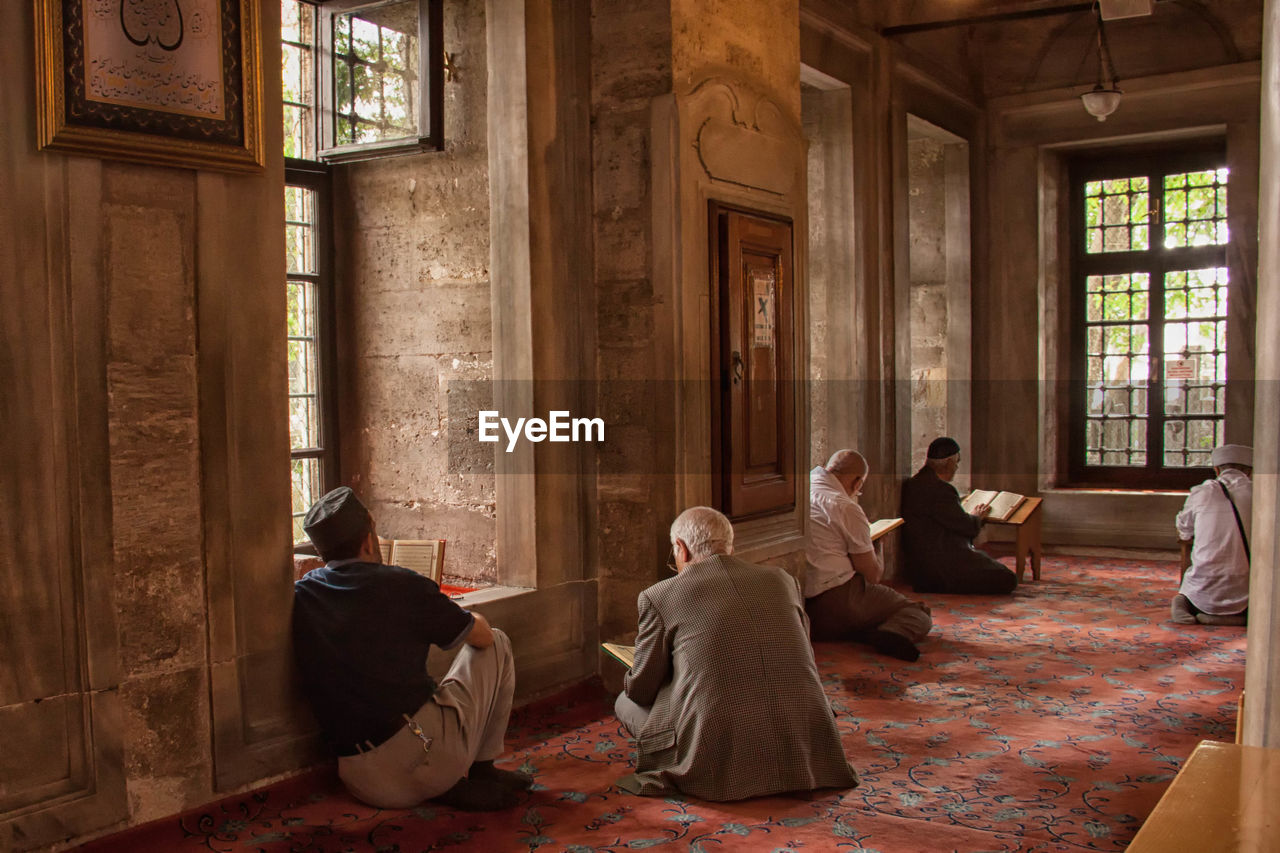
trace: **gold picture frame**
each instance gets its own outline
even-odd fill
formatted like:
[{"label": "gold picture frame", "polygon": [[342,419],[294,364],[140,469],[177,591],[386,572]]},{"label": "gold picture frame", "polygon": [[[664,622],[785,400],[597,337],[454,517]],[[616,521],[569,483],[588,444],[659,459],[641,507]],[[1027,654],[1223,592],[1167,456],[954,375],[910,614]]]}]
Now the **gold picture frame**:
[{"label": "gold picture frame", "polygon": [[169,166],[256,173],[264,167],[259,0],[36,0],[37,126],[39,148]]}]

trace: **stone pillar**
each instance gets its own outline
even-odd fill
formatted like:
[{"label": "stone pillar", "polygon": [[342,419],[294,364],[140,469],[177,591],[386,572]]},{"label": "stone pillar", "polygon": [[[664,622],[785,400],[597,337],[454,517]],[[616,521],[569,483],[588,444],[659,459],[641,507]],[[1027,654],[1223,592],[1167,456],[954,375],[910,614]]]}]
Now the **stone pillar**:
[{"label": "stone pillar", "polygon": [[[792,216],[798,237],[805,232],[803,204],[803,145],[794,145],[796,172],[786,193],[762,190],[754,177],[714,173],[721,161],[701,162],[696,135],[706,115],[694,118],[696,108],[721,110],[717,126],[732,134],[761,134],[800,140],[799,3],[791,0],[592,0],[591,128],[592,132],[597,405],[611,436],[597,458],[596,566],[601,638],[621,638],[636,630],[636,594],[664,576],[668,526],[679,509],[712,501],[708,378],[710,346],[707,204],[710,199]],[[783,537],[768,558],[778,565],[796,564],[801,549]],[[752,531],[737,526],[737,548],[755,558]],[[804,477],[808,435],[806,417],[795,433],[806,454],[797,467]],[[805,292],[796,292],[798,317],[805,317]],[[797,347],[797,362],[804,365],[804,348]]]},{"label": "stone pillar", "polygon": [[1255,452],[1253,512],[1252,571],[1243,742],[1252,745],[1280,748],[1280,586],[1277,582],[1277,564],[1280,560],[1280,504],[1277,500],[1280,466],[1280,106],[1276,105],[1280,94],[1280,2],[1269,0],[1265,3],[1260,135],[1259,264],[1257,295],[1257,349],[1254,446]]}]

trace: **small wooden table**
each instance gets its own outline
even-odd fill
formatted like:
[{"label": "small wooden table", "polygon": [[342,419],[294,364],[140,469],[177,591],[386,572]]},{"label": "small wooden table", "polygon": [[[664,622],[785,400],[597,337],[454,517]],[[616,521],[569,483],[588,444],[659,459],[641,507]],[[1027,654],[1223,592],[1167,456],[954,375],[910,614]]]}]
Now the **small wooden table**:
[{"label": "small wooden table", "polygon": [[1002,521],[988,520],[988,523],[1010,525],[1016,528],[1015,548],[1016,560],[1016,574],[1019,584],[1023,581],[1026,562],[1029,554],[1034,580],[1040,580],[1042,551],[1041,510],[1042,497],[1027,497],[1009,519]]},{"label": "small wooden table", "polygon": [[1280,768],[1280,749],[1201,741],[1179,772],[1127,849],[1131,853],[1168,853],[1172,851],[1193,851],[1207,853],[1280,853]]}]

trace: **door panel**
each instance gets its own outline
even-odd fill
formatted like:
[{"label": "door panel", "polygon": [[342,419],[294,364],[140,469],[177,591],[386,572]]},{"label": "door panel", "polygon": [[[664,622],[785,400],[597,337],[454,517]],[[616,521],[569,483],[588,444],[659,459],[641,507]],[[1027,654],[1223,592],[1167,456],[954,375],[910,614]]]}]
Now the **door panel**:
[{"label": "door panel", "polygon": [[713,432],[714,493],[719,507],[735,520],[789,511],[794,508],[795,389],[792,377],[794,353],[794,276],[792,258],[792,227],[791,222],[715,204],[711,204],[713,273],[717,306],[713,314],[713,363],[718,365],[720,382],[714,403]]}]

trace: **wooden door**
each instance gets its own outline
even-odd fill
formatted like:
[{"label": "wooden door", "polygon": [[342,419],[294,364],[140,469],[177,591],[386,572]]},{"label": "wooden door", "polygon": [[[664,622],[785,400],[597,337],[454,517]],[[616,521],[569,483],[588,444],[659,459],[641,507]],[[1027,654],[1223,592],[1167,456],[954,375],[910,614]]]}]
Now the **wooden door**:
[{"label": "wooden door", "polygon": [[711,214],[713,291],[716,304],[712,313],[712,362],[718,369],[718,390],[713,399],[713,491],[718,507],[734,520],[791,511],[795,504],[795,478],[794,286],[791,222],[712,203]]}]

